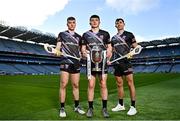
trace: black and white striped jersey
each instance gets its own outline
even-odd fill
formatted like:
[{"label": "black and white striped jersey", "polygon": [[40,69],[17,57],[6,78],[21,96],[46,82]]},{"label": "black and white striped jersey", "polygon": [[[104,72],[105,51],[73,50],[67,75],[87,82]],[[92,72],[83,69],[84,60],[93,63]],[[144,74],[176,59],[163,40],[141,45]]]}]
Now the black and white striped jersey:
[{"label": "black and white striped jersey", "polygon": [[107,44],[111,44],[110,40],[110,36],[108,32],[103,30],[99,30],[99,32],[97,33],[93,33],[92,30],[88,30],[90,31],[85,32],[82,37],[82,45],[86,45],[87,49],[90,50],[95,46],[97,46],[101,48],[102,50],[106,50],[107,48]]},{"label": "black and white striped jersey", "polygon": [[112,48],[113,46],[114,53],[113,53],[116,57],[125,55],[129,53],[132,47],[132,44],[136,42],[135,37],[133,34],[133,33],[126,31],[124,31],[121,35],[119,34],[114,35],[111,40]]},{"label": "black and white striped jersey", "polygon": [[61,42],[61,50],[62,52],[75,57],[80,58],[80,48],[81,36],[79,34],[75,33],[71,34],[73,33],[69,33],[69,31],[63,31],[65,32],[60,32],[58,36],[57,42]]}]

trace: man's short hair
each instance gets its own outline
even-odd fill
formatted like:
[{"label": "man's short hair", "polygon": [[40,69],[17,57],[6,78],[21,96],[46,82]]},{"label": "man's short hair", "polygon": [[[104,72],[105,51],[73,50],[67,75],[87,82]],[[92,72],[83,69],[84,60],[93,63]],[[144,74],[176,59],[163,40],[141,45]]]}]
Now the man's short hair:
[{"label": "man's short hair", "polygon": [[67,21],[72,20],[76,20],[75,17],[71,17],[73,16],[69,17],[68,16]]},{"label": "man's short hair", "polygon": [[93,15],[90,17],[90,21],[92,18],[98,18],[100,21],[100,17],[97,15]]},{"label": "man's short hair", "polygon": [[124,24],[124,19],[120,18],[117,18],[115,22],[115,23],[121,20]]}]

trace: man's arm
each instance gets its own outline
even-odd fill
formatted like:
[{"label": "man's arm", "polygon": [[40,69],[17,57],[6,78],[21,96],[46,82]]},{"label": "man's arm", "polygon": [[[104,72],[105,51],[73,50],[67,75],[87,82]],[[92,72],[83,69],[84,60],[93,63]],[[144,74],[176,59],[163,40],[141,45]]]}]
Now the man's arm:
[{"label": "man's arm", "polygon": [[107,47],[107,60],[110,60],[112,56],[112,48],[111,44],[108,44]]},{"label": "man's arm", "polygon": [[56,47],[55,49],[58,50],[62,49],[61,48],[61,42],[57,42]]},{"label": "man's arm", "polygon": [[131,40],[135,43],[132,43],[132,48],[135,48],[137,45],[138,47],[138,45],[135,38]]},{"label": "man's arm", "polygon": [[83,57],[87,57],[87,54],[86,45],[82,45],[81,50],[82,55]]}]

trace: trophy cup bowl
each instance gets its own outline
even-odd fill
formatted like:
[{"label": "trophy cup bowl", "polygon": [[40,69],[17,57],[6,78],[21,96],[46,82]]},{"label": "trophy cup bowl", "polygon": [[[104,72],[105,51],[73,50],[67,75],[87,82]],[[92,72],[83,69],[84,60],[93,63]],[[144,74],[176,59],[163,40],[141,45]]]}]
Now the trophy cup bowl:
[{"label": "trophy cup bowl", "polygon": [[100,71],[99,64],[102,60],[102,49],[97,46],[94,46],[91,51],[91,54],[92,62],[95,63],[95,70],[93,71]]}]

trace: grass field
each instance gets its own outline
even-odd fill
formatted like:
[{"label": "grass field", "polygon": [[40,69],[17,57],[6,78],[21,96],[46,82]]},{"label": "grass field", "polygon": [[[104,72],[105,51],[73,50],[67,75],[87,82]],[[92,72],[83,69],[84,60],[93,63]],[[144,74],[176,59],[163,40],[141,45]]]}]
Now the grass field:
[{"label": "grass field", "polygon": [[[0,76],[0,119],[14,119],[18,120],[23,119],[54,120],[61,120],[58,115],[59,103],[58,98],[59,80],[59,76],[55,75],[48,75],[24,76],[21,75],[17,76]],[[180,74],[135,74],[135,82],[137,94],[137,104],[138,114],[135,116],[126,116],[127,111],[119,112],[111,112],[111,108],[117,104],[117,93],[116,84],[113,76],[109,74],[108,80],[109,98],[108,105],[108,109],[110,114],[110,118],[105,120],[161,120],[180,120]],[[62,120],[104,120],[101,114],[101,101],[99,87],[96,83],[95,95],[94,108],[94,117],[91,119],[87,119],[85,115],[81,116],[73,112],[73,102],[72,97],[71,86],[69,82],[67,90],[66,107],[67,117]],[[87,110],[87,81],[85,75],[81,75],[80,86],[80,103],[84,110]],[[125,103],[126,109],[128,109],[130,104],[129,93],[128,89],[125,83],[125,97],[124,101]]]}]

